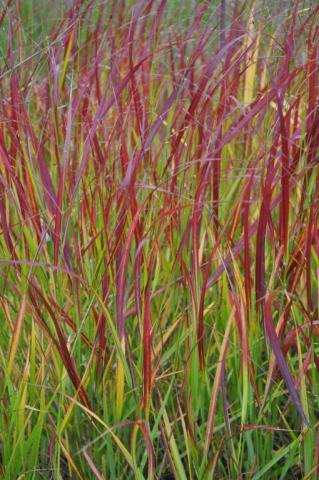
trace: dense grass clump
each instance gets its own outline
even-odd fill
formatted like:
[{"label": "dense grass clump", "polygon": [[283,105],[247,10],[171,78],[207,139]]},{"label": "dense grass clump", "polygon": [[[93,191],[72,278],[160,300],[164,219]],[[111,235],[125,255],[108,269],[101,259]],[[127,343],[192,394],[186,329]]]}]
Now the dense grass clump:
[{"label": "dense grass clump", "polygon": [[0,473],[3,479],[215,479],[316,479],[319,474],[318,396],[319,392],[319,231],[318,227],[319,63],[319,8],[315,2],[126,0],[93,0],[51,1],[5,0],[0,9],[0,309]]}]

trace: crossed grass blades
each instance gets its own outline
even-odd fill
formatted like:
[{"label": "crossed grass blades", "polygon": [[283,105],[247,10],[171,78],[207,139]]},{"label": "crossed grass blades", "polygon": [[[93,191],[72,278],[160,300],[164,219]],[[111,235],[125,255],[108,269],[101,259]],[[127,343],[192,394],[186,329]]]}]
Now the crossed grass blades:
[{"label": "crossed grass blades", "polygon": [[318,282],[319,274],[318,185],[319,99],[318,67],[319,9],[315,2],[278,2],[125,0],[52,2],[6,1],[1,3],[0,24],[1,71],[0,136],[0,364],[1,386],[0,431],[1,474],[3,479],[127,479],[230,479],[315,479],[319,473],[318,388]]}]

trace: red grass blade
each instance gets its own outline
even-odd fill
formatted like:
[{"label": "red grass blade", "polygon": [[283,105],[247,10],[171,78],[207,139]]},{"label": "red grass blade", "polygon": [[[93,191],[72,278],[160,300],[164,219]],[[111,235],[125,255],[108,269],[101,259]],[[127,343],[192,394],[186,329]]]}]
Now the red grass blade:
[{"label": "red grass blade", "polygon": [[299,413],[304,424],[309,425],[309,422],[305,415],[303,408],[298,395],[295,389],[293,380],[290,373],[280,346],[279,342],[274,326],[273,322],[271,309],[272,305],[272,299],[270,294],[267,294],[266,301],[265,299],[264,317],[265,328],[268,338],[276,359],[277,363],[290,395]]}]

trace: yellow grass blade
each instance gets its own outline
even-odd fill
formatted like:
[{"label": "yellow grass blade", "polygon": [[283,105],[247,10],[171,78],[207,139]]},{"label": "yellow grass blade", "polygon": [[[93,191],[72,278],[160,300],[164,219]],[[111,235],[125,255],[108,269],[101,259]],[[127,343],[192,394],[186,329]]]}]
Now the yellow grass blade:
[{"label": "yellow grass blade", "polygon": [[23,296],[21,304],[16,323],[15,324],[14,329],[11,340],[10,350],[8,362],[8,374],[10,374],[14,363],[21,333],[23,321],[25,316],[26,304],[26,291]]}]

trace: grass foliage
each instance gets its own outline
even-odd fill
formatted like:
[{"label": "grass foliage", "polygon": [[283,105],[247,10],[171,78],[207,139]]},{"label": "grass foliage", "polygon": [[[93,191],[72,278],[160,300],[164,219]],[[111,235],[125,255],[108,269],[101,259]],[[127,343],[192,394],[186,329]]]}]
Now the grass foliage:
[{"label": "grass foliage", "polygon": [[0,465],[3,479],[220,479],[316,479],[319,473],[318,397],[319,393],[318,302],[319,291],[318,166],[319,123],[318,38],[319,7],[313,2],[132,0],[73,0],[69,2],[5,0],[0,8],[0,279]]}]

